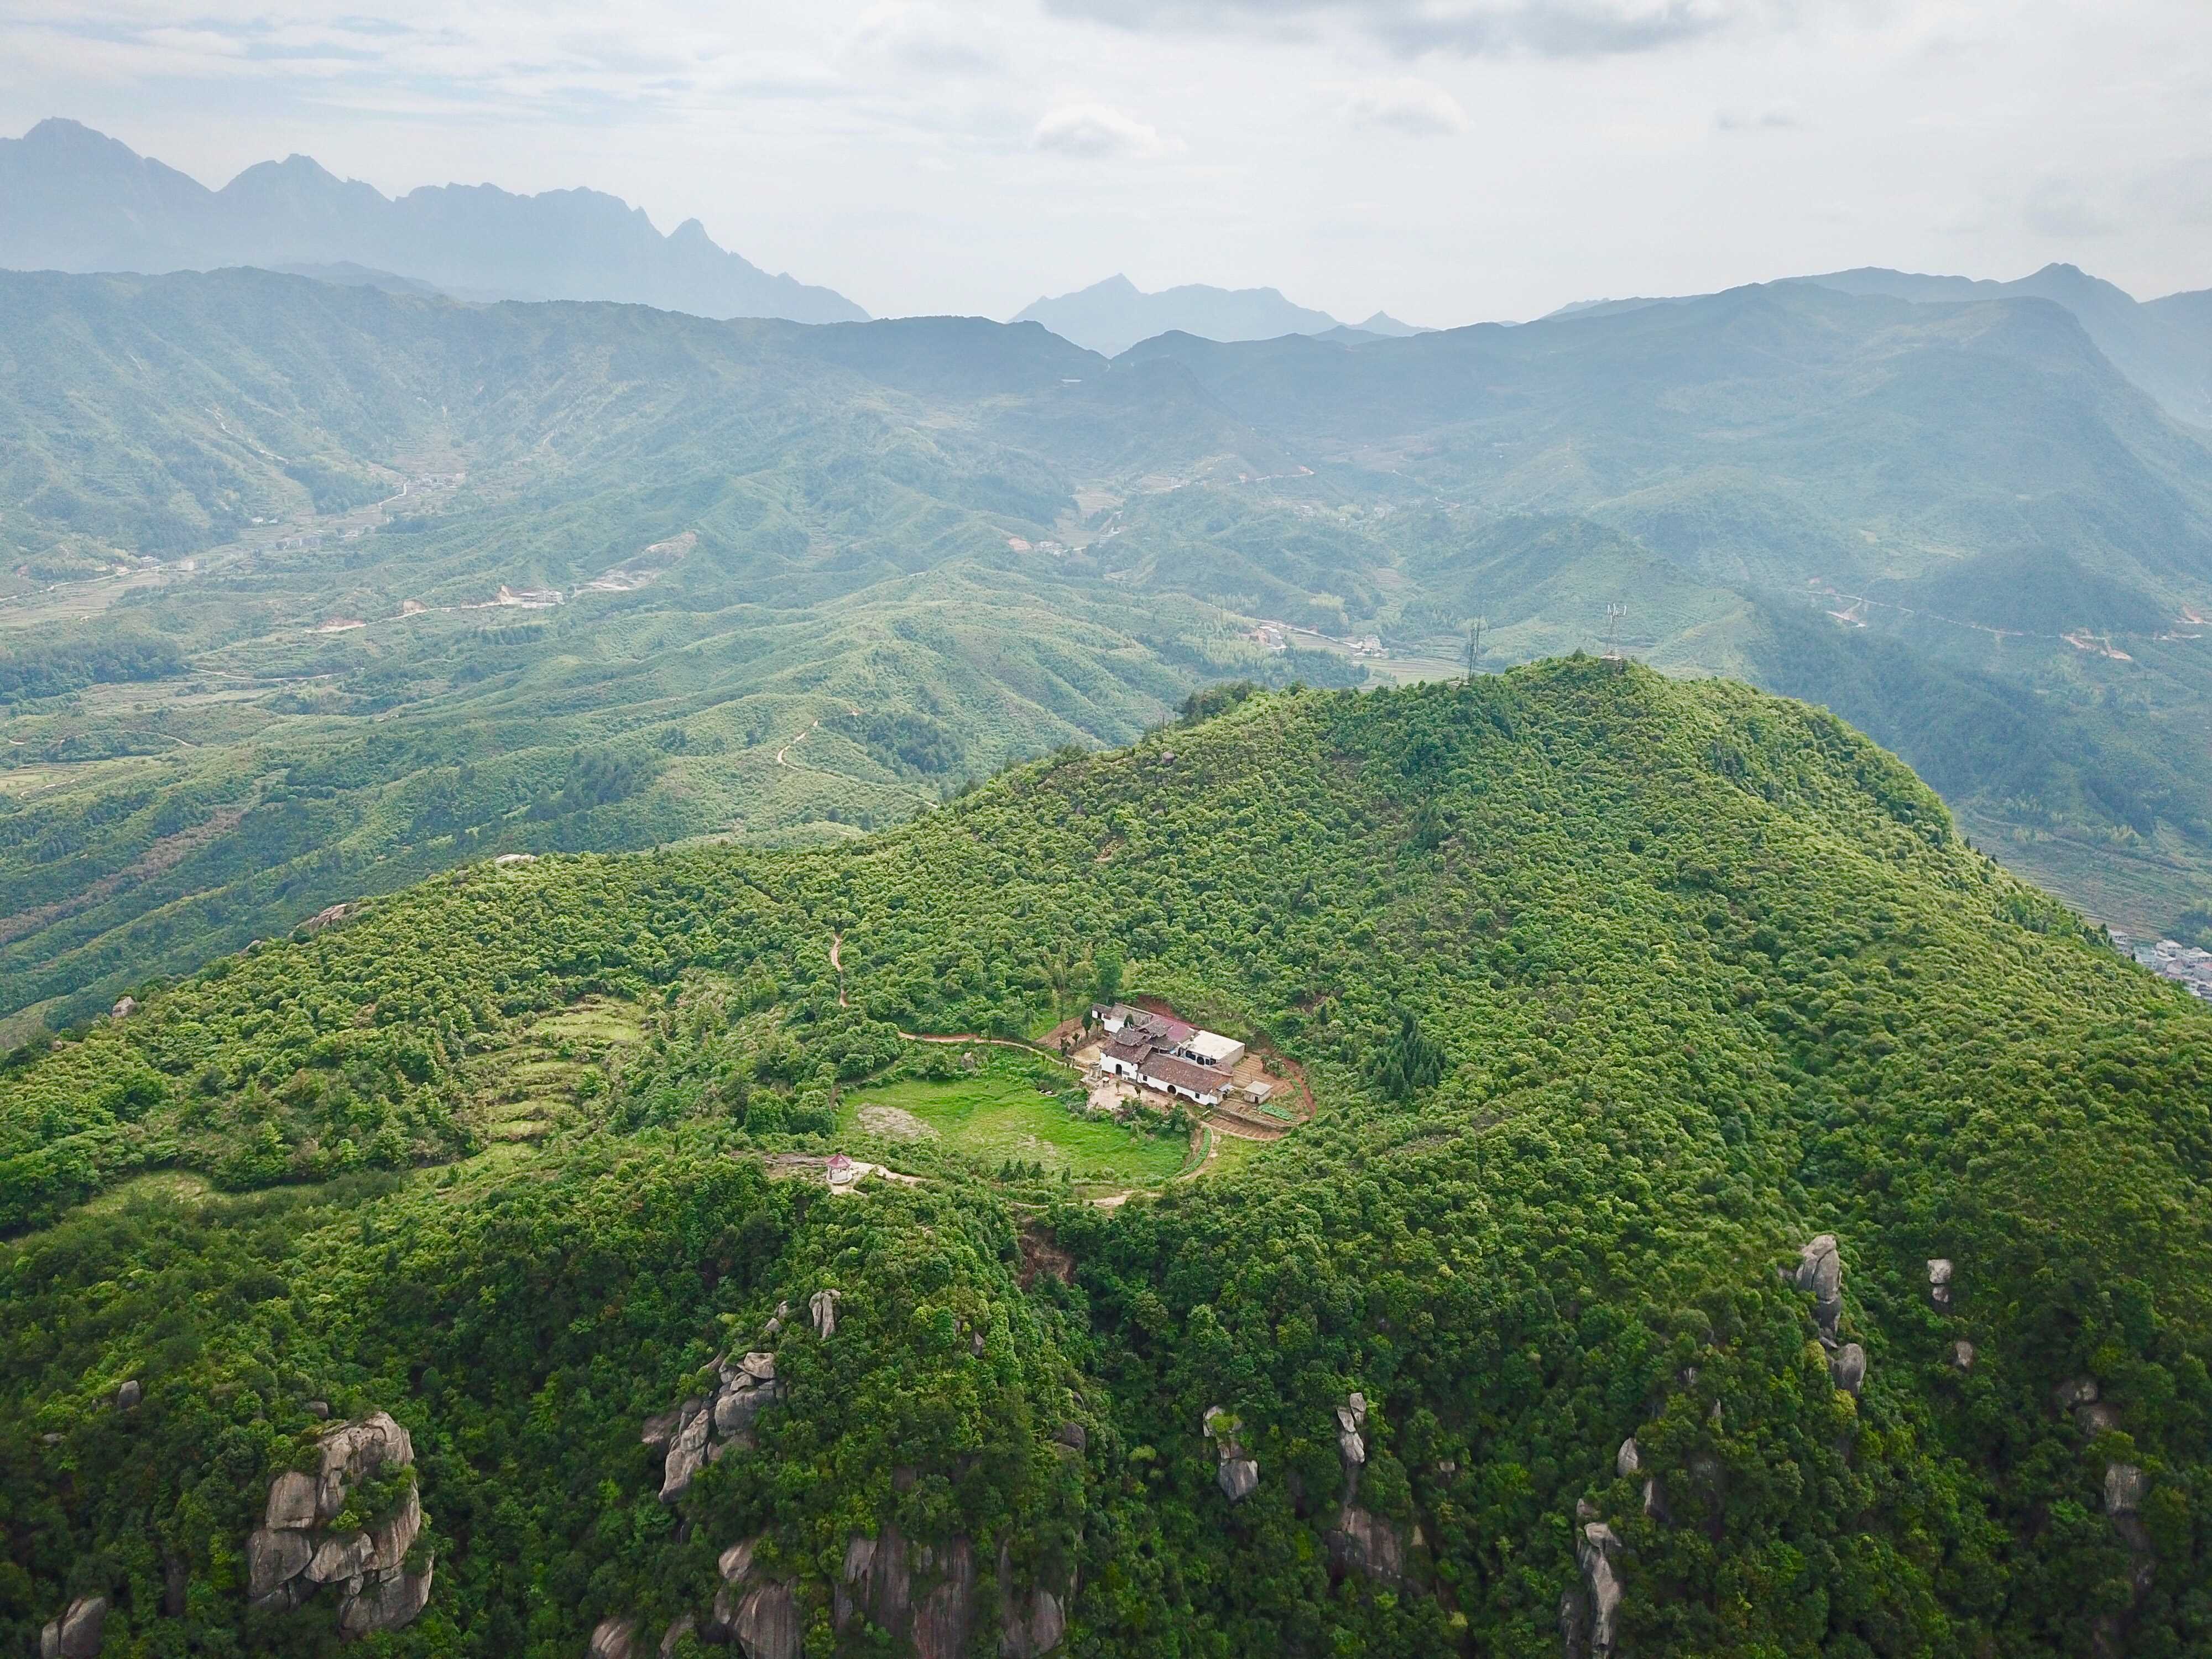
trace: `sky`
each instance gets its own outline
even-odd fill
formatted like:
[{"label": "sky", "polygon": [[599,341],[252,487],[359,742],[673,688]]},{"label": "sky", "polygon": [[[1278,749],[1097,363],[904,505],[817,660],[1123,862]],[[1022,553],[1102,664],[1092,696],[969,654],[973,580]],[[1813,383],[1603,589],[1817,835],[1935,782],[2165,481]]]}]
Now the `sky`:
[{"label": "sky", "polygon": [[2004,278],[2067,260],[2144,296],[2212,286],[2212,4],[2206,0],[810,0],[805,4],[381,0],[273,6],[246,0],[0,0],[0,134],[66,115],[217,186],[252,162],[297,152],[392,195],[422,184],[491,182],[517,191],[588,185],[642,206],[665,232],[690,216],[755,264],[836,288],[877,315],[1012,313],[1120,271],[1146,289],[1187,283],[1270,287],[1351,321],[1378,310],[1429,326],[1531,317],[1576,300],[1690,292],[1864,264]]}]

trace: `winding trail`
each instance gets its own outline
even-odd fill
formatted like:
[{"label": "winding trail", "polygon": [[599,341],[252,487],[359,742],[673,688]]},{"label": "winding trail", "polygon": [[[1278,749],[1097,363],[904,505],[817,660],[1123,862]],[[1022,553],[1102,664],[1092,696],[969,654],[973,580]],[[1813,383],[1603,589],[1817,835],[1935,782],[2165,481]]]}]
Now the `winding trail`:
[{"label": "winding trail", "polygon": [[790,750],[795,747],[814,731],[820,723],[818,718],[780,749],[775,756],[775,764],[795,769],[811,770],[815,769],[806,768],[790,762],[787,758]]}]

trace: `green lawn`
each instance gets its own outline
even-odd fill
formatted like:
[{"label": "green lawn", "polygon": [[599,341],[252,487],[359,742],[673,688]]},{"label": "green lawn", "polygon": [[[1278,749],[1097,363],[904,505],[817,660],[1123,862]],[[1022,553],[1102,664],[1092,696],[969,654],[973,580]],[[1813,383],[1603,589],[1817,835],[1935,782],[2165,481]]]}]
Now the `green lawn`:
[{"label": "green lawn", "polygon": [[1183,1164],[1187,1146],[1182,1139],[1156,1137],[1124,1128],[1108,1119],[1073,1117],[1056,1097],[1038,1091],[1040,1080],[1064,1087],[1074,1080],[1063,1068],[999,1049],[971,1075],[944,1083],[905,1078],[847,1096],[840,1105],[840,1129],[848,1133],[865,1133],[859,1122],[862,1109],[888,1107],[903,1112],[934,1133],[945,1146],[996,1166],[1008,1159],[1042,1164],[1049,1175],[1066,1168],[1076,1182],[1087,1184],[1144,1185],[1166,1180]]}]

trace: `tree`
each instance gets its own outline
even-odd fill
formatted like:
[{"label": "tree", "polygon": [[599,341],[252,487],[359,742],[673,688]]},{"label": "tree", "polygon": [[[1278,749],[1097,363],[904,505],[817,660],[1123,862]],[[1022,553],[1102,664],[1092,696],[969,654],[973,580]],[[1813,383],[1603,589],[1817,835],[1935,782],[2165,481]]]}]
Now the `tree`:
[{"label": "tree", "polygon": [[1379,1050],[1374,1065],[1377,1086],[1388,1098],[1402,1101],[1442,1080],[1446,1056],[1442,1049],[1422,1034],[1412,1012],[1401,1010],[1397,1030]]},{"label": "tree", "polygon": [[1120,994],[1124,971],[1124,955],[1119,944],[1109,940],[1102,943],[1095,948],[1093,954],[1096,989],[1100,1000],[1111,1002]]}]

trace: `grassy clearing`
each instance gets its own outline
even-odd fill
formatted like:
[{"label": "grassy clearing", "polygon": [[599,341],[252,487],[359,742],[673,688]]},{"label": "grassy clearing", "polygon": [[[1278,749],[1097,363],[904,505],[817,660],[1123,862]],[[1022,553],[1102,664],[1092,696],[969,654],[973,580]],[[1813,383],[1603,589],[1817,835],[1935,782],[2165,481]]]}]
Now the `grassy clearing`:
[{"label": "grassy clearing", "polygon": [[1010,1050],[995,1050],[975,1073],[943,1083],[906,1078],[854,1093],[840,1104],[840,1130],[855,1133],[861,1107],[890,1106],[933,1128],[944,1146],[994,1167],[1008,1160],[1042,1164],[1048,1176],[1066,1169],[1073,1181],[1087,1185],[1144,1185],[1170,1179],[1184,1163],[1188,1143],[1126,1128],[1108,1119],[1076,1118],[1054,1094],[1039,1092],[1040,1081],[1060,1090],[1073,1079],[1064,1069],[1028,1059]]},{"label": "grassy clearing", "polygon": [[1273,1143],[1224,1133],[1217,1129],[1214,1133],[1214,1148],[1211,1160],[1198,1174],[1200,1178],[1237,1172],[1244,1168],[1256,1156]]}]

